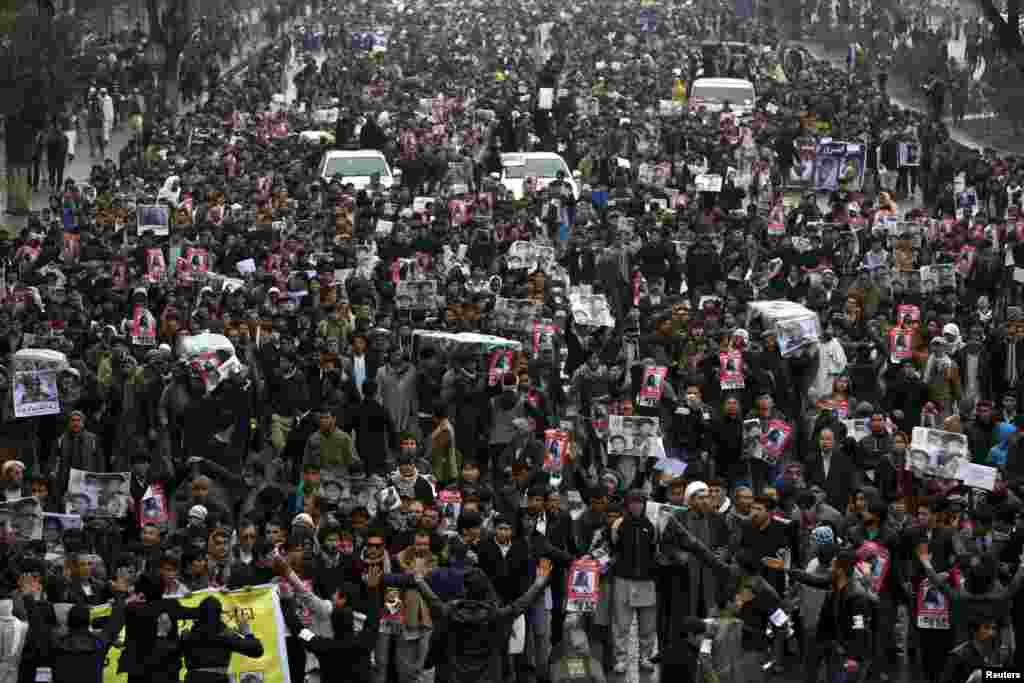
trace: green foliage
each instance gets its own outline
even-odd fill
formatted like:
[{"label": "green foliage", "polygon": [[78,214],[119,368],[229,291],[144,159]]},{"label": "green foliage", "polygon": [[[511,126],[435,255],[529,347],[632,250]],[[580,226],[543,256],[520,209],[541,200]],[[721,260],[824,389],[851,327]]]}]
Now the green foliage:
[{"label": "green foliage", "polygon": [[5,39],[15,31],[15,21],[17,14],[17,5],[16,0],[0,0],[0,40]]},{"label": "green foliage", "polygon": [[53,17],[46,3],[16,5],[16,0],[0,0],[0,90],[6,95],[0,102],[0,114],[15,115],[28,112],[32,118],[44,120],[47,116],[60,111],[71,94],[74,84],[73,74],[69,66],[77,37],[76,22],[68,16]]}]

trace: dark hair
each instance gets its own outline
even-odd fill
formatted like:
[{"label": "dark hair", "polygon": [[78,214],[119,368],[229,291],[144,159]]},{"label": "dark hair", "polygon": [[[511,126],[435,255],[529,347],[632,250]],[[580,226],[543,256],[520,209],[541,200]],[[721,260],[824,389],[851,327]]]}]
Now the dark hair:
[{"label": "dark hair", "polygon": [[75,604],[69,612],[67,619],[69,630],[74,631],[84,630],[89,628],[91,621],[91,612],[89,607],[84,604]]},{"label": "dark hair", "polygon": [[775,498],[763,495],[754,496],[754,503],[762,505],[770,512],[775,510],[777,506]]},{"label": "dark hair", "polygon": [[225,627],[221,619],[222,611],[222,606],[219,600],[212,596],[208,596],[198,605],[198,613],[194,622],[193,632],[201,634],[212,635],[221,632]]},{"label": "dark hair", "polygon": [[883,501],[875,499],[870,502],[867,507],[867,512],[878,517],[881,523],[884,523],[888,514],[888,505]]},{"label": "dark hair", "polygon": [[457,523],[457,530],[461,532],[467,529],[481,527],[483,523],[483,518],[478,512],[472,511],[463,511],[459,516]]},{"label": "dark hair", "polygon": [[549,487],[545,485],[541,484],[535,484],[529,488],[527,492],[527,498],[538,497],[546,497],[549,492]]}]

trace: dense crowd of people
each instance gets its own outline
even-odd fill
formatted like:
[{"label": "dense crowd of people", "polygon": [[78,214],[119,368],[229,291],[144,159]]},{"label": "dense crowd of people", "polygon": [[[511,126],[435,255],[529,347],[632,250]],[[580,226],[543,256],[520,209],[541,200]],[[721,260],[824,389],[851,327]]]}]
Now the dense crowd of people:
[{"label": "dense crowd of people", "polygon": [[[0,559],[0,669],[13,680],[100,681],[111,646],[128,681],[226,682],[233,657],[258,659],[277,644],[253,636],[244,616],[222,614],[222,592],[273,584],[280,598],[290,681],[601,681],[637,669],[695,680],[884,680],[910,671],[915,680],[962,683],[984,669],[1024,670],[1014,634],[1024,623],[1024,532],[1018,528],[1024,484],[1020,439],[1024,337],[1021,160],[956,144],[939,118],[896,107],[872,65],[824,63],[727,3],[608,5],[361,2],[302,11],[281,5],[282,33],[238,79],[210,80],[195,112],[177,121],[139,110],[139,139],[86,178],[54,178],[50,207],[32,215],[3,264],[0,348],[9,358],[2,381],[12,398],[0,406]],[[750,80],[757,100],[716,107],[694,95],[694,81],[712,76]],[[363,180],[322,172],[322,157],[374,149],[386,160]],[[556,167],[526,157],[519,190],[508,153],[545,153]],[[821,180],[836,148],[844,161],[831,186]],[[97,622],[89,609],[110,604],[110,615]],[[36,500],[41,522],[22,510]]]}]

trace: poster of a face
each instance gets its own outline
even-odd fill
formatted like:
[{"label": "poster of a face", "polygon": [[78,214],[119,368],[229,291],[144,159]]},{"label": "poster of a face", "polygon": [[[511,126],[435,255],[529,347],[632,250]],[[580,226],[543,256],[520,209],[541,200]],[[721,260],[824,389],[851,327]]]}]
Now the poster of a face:
[{"label": "poster of a face", "polygon": [[2,535],[5,540],[10,541],[25,542],[33,540],[39,540],[43,538],[43,525],[42,506],[38,499],[31,497],[24,497],[0,503],[0,521],[3,527]]},{"label": "poster of a face", "polygon": [[69,478],[68,495],[66,501],[67,513],[103,517],[123,518],[128,512],[130,495],[130,473],[96,473],[73,469]]}]

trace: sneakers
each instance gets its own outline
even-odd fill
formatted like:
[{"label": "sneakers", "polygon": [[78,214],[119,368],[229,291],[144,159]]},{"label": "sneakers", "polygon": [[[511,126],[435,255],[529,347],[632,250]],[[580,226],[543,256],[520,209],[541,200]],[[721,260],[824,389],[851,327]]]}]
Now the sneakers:
[{"label": "sneakers", "polygon": [[656,670],[657,667],[654,661],[650,658],[641,658],[639,662],[639,667],[641,671],[651,672]]},{"label": "sneakers", "polygon": [[615,664],[614,669],[614,674],[625,674],[627,671],[627,663],[619,661]]}]

